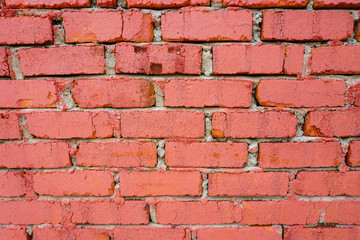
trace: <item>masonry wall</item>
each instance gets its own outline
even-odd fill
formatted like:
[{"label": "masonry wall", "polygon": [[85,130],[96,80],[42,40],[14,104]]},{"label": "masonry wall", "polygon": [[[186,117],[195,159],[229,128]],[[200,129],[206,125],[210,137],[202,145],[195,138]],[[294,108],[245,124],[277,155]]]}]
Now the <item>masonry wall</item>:
[{"label": "masonry wall", "polygon": [[303,240],[360,239],[360,0],[309,0],[130,0],[124,1],[102,0],[1,0],[0,26],[0,240],[51,239],[69,240],[178,239],[196,240],[227,239]]}]

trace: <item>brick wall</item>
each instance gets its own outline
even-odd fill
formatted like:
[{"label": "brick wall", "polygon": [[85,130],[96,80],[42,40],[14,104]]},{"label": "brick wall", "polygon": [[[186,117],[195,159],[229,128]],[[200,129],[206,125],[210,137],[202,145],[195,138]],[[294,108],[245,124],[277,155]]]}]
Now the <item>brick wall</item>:
[{"label": "brick wall", "polygon": [[1,0],[0,41],[0,240],[40,240],[51,239],[70,240],[177,239],[198,240],[224,239],[307,240],[360,240],[360,0],[127,0]]}]

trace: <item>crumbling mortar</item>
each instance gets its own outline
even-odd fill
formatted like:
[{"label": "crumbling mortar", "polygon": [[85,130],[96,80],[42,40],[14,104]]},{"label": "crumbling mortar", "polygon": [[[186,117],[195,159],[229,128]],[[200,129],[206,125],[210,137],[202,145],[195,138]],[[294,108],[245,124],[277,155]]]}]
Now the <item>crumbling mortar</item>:
[{"label": "crumbling mortar", "polygon": [[20,131],[22,135],[23,140],[26,142],[27,142],[33,139],[35,137],[29,132],[26,116],[22,114],[22,115],[19,116],[19,121]]},{"label": "crumbling mortar", "polygon": [[166,170],[167,168],[166,164],[165,163],[165,140],[163,139],[156,139],[155,141],[157,148],[157,164],[155,168],[158,169]]},{"label": "crumbling mortar", "polygon": [[252,45],[256,45],[260,43],[262,43],[261,36],[261,26],[263,18],[262,10],[252,10],[253,19],[252,30],[252,39],[251,43]]}]

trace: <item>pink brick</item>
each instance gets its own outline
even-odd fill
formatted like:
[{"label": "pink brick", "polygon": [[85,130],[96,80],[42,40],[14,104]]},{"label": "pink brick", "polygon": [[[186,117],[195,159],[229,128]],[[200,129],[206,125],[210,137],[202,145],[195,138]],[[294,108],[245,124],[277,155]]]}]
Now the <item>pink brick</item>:
[{"label": "pink brick", "polygon": [[309,0],[223,0],[223,6],[236,6],[254,8],[270,8],[274,7],[297,8],[305,7],[307,4]]},{"label": "pink brick", "polygon": [[174,227],[152,226],[147,226],[141,227],[135,226],[137,227],[118,227],[114,229],[114,240],[123,240],[134,239],[139,240],[156,239],[160,240],[173,239],[191,240],[191,233],[184,228],[180,227]]},{"label": "pink brick", "polygon": [[20,172],[0,172],[0,196],[5,197],[13,197],[22,196],[24,195],[26,190],[25,187],[25,180]]},{"label": "pink brick", "polygon": [[349,145],[349,149],[346,157],[347,157],[346,161],[348,165],[352,166],[353,167],[360,167],[360,141],[352,141]]},{"label": "pink brick", "polygon": [[29,237],[27,231],[26,233],[26,228],[22,227],[15,227],[11,226],[9,227],[1,228],[0,231],[0,239],[5,240],[28,240]]},{"label": "pink brick", "polygon": [[197,228],[193,231],[196,232],[197,238],[199,240],[215,240],[220,239],[224,240],[243,239],[256,239],[277,240],[281,240],[282,238],[280,233],[276,231],[275,227],[209,227],[203,228]]},{"label": "pink brick", "polygon": [[83,7],[90,7],[91,5],[91,1],[89,0],[75,0],[77,1],[69,0],[5,0],[6,7],[7,6],[11,8],[62,8]]},{"label": "pink brick", "polygon": [[101,7],[112,8],[116,8],[117,6],[117,0],[97,0],[97,5]]},{"label": "pink brick", "polygon": [[100,240],[109,240],[110,238],[107,229],[96,228],[90,227],[92,228],[79,228],[69,229],[58,227],[48,226],[44,226],[46,227],[34,227],[33,232],[33,238],[37,240],[59,239],[62,240],[68,239],[85,240],[93,239]]},{"label": "pink brick", "polygon": [[346,199],[342,200],[335,200],[330,202],[325,206],[325,210],[324,221],[326,223],[349,224],[360,224],[360,215],[358,214],[360,210],[360,200],[355,200]]},{"label": "pink brick", "polygon": [[146,14],[136,11],[128,11],[123,13],[123,30],[122,37],[124,41],[139,42],[152,42],[154,34],[153,30],[154,28],[153,24],[153,20],[150,14]]},{"label": "pink brick", "polygon": [[6,52],[6,48],[0,48],[0,76],[9,76],[10,73],[9,70],[8,57]]},{"label": "pink brick", "polygon": [[314,0],[314,8],[359,8],[360,6],[360,1],[358,0],[348,0],[344,1],[334,0]]},{"label": "pink brick", "polygon": [[18,118],[17,113],[13,112],[0,112],[0,130],[1,128],[0,135],[0,139],[20,139],[21,137],[19,126],[19,122]]},{"label": "pink brick", "polygon": [[186,6],[198,6],[196,5],[205,6],[209,6],[210,4],[210,0],[127,0],[127,4],[128,8],[134,8],[132,7],[143,8],[153,8],[157,9],[168,8],[174,8]]},{"label": "pink brick", "polygon": [[360,105],[360,82],[358,82],[353,84],[348,88],[347,95],[347,99],[348,103],[353,104],[355,106],[359,107]]},{"label": "pink brick", "polygon": [[296,227],[288,227],[284,229],[285,233],[284,240],[316,240],[327,239],[331,240],[334,239],[351,240],[360,238],[360,228],[355,226],[353,227],[344,227],[346,226],[338,227],[300,227],[294,226]]}]

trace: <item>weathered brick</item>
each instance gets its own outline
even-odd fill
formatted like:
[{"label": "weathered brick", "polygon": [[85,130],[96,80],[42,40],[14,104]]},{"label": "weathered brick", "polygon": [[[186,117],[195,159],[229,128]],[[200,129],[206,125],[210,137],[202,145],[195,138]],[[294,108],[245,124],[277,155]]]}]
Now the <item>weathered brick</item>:
[{"label": "weathered brick", "polygon": [[41,17],[23,16],[19,16],[15,17],[0,17],[0,28],[2,32],[0,36],[0,45],[30,44],[43,44],[52,43],[53,41],[52,23],[50,18]]},{"label": "weathered brick", "polygon": [[91,1],[89,0],[38,0],[5,0],[5,3],[7,7],[14,8],[63,8],[82,7],[90,7],[91,5]]},{"label": "weathered brick", "polygon": [[69,155],[69,145],[64,142],[47,142],[27,143],[23,143],[14,142],[10,143],[4,143],[0,144],[0,167],[5,168],[58,168],[71,166],[71,163]]},{"label": "weathered brick", "polygon": [[341,146],[339,142],[325,142],[321,143],[311,142],[305,143],[259,143],[259,150],[258,165],[263,168],[293,168],[316,167],[335,167],[340,165],[341,159]]},{"label": "weathered brick", "polygon": [[354,141],[349,144],[349,150],[346,157],[347,157],[346,160],[347,164],[353,167],[360,167],[360,141]]},{"label": "weathered brick", "polygon": [[117,0],[97,0],[97,5],[101,7],[108,8],[116,8],[117,6]]},{"label": "weathered brick", "polygon": [[146,226],[140,227],[118,227],[114,229],[114,240],[125,240],[134,239],[138,240],[159,239],[171,239],[178,240],[176,239],[190,240],[191,236],[189,231],[188,233],[184,228],[178,227],[172,227]]},{"label": "weathered brick", "polygon": [[42,227],[34,227],[33,230],[33,238],[37,240],[41,240],[56,239],[63,240],[67,239],[86,240],[93,239],[100,240],[109,240],[110,238],[107,229],[96,228],[90,227],[92,228],[77,228],[69,229],[58,227],[49,226],[46,226]]},{"label": "weathered brick", "polygon": [[308,113],[304,125],[304,135],[312,136],[337,137],[343,137],[360,136],[360,128],[357,126],[360,126],[360,108],[351,108],[343,110],[335,111],[312,111]]},{"label": "weathered brick", "polygon": [[161,21],[162,25],[161,27],[163,40],[168,41],[252,41],[252,13],[248,10],[231,9],[212,11],[202,7],[193,8],[184,8],[176,12],[168,12],[161,16]]},{"label": "weathered brick", "polygon": [[6,52],[6,48],[0,48],[0,76],[9,76],[10,73],[9,70],[8,57]]},{"label": "weathered brick", "polygon": [[157,9],[168,8],[174,8],[186,6],[198,6],[196,5],[205,6],[209,6],[210,4],[210,0],[126,0],[128,8],[134,8],[132,7],[143,8],[153,8]]},{"label": "weathered brick", "polygon": [[84,74],[100,74],[105,73],[105,65],[104,58],[105,54],[103,46],[67,46],[63,47],[43,48],[18,49],[18,56],[20,59],[21,70],[24,76],[47,75],[61,75]]},{"label": "weathered brick", "polygon": [[200,138],[204,136],[204,113],[192,111],[155,111],[147,110],[145,111],[125,111],[121,113],[121,130],[123,138],[182,138]]},{"label": "weathered brick", "polygon": [[149,224],[149,214],[147,206],[145,202],[141,201],[126,201],[121,204],[114,202],[106,200],[94,200],[80,201],[71,201],[70,204],[72,214],[72,222],[79,224]]},{"label": "weathered brick", "polygon": [[214,74],[281,74],[296,75],[302,73],[303,57],[304,47],[297,45],[290,46],[278,45],[262,45],[258,46],[238,44],[231,44],[227,45],[217,45],[213,47],[213,70]]},{"label": "weathered brick", "polygon": [[317,47],[312,49],[311,60],[311,70],[312,74],[360,74],[360,61],[357,60],[360,58],[360,46],[325,46],[323,47]]},{"label": "weathered brick", "polygon": [[355,27],[354,31],[356,32],[354,32],[355,36],[355,38],[359,43],[360,39],[360,21],[358,21],[355,23]]},{"label": "weathered brick", "polygon": [[153,22],[151,15],[142,13],[137,11],[128,11],[123,13],[123,30],[122,37],[124,41],[141,42],[151,42],[153,39],[154,34],[153,29],[154,29]]},{"label": "weathered brick", "polygon": [[53,171],[51,172],[38,172],[33,176],[34,190],[38,195],[63,196],[108,196],[113,194],[114,190],[114,184],[113,173],[106,171],[77,171],[73,172],[63,171]]},{"label": "weathered brick", "polygon": [[332,239],[336,239],[351,240],[360,238],[360,227],[319,227],[315,228],[305,227],[295,227],[288,227],[284,229],[285,234],[284,236],[284,240],[309,240]]},{"label": "weathered brick", "polygon": [[236,173],[215,173],[209,174],[209,179],[208,188],[209,196],[284,196],[288,193],[289,177],[288,173],[273,172],[255,173],[247,172],[238,174]]},{"label": "weathered brick", "polygon": [[81,166],[94,167],[127,167],[125,168],[134,167],[155,167],[157,163],[157,159],[156,144],[153,142],[149,142],[119,141],[121,142],[115,141],[111,142],[85,142],[79,144],[79,149],[76,154],[77,165]]},{"label": "weathered brick", "polygon": [[181,172],[173,171],[151,171],[135,172],[125,171],[119,173],[120,183],[120,191],[122,196],[192,196],[200,196],[202,192],[202,180],[200,172],[192,171],[185,171]]},{"label": "weathered brick", "polygon": [[29,132],[39,138],[57,138],[61,139],[72,138],[105,138],[112,137],[114,133],[114,130],[119,129],[119,123],[115,115],[105,111],[97,112],[89,112],[75,111],[69,112],[47,111],[41,112],[33,112],[26,114],[26,116]]},{"label": "weathered brick", "polygon": [[354,19],[350,13],[345,11],[270,11],[265,11],[263,14],[263,18],[261,32],[261,40],[290,41],[315,41],[338,40],[344,40],[352,36],[354,23]]},{"label": "weathered brick", "polygon": [[[296,135],[297,120],[294,114],[286,111],[281,112],[273,111],[267,111],[263,112],[250,110],[227,110],[229,111],[217,112],[214,113],[212,119],[212,127],[213,125],[212,135],[215,137],[249,138],[283,138],[292,137]],[[268,126],[265,129],[264,126]]]},{"label": "weathered brick", "polygon": [[235,227],[205,227],[203,228],[196,228],[195,230],[198,240],[215,240],[220,239],[224,240],[243,239],[256,239],[277,240],[281,240],[282,238],[280,233],[276,231],[276,229],[272,227],[239,227],[241,228]]},{"label": "weathered brick", "polygon": [[217,224],[236,223],[241,221],[242,217],[242,210],[240,205],[227,201],[209,201],[205,203],[192,201],[162,201],[164,202],[159,202],[156,206],[157,223],[162,224],[172,224],[176,225],[185,224]]},{"label": "weathered brick", "polygon": [[5,197],[13,197],[22,196],[24,195],[26,191],[25,186],[25,180],[20,172],[0,172],[0,196]]},{"label": "weathered brick", "polygon": [[298,8],[305,7],[307,4],[309,0],[223,0],[223,5],[226,6],[237,6],[253,8],[266,8],[279,7],[294,8]]},{"label": "weathered brick", "polygon": [[229,80],[217,80],[195,79],[172,79],[166,82],[164,90],[165,98],[165,106],[174,107],[207,107],[211,106],[228,107],[250,107],[251,103],[252,87],[252,82],[250,81],[233,79]]},{"label": "weathered brick", "polygon": [[261,80],[257,86],[256,93],[256,98],[260,105],[265,106],[288,107],[331,107],[344,106],[345,102],[346,83],[342,80],[324,79],[298,80],[274,79],[268,79],[264,80]]},{"label": "weathered brick", "polygon": [[360,106],[360,82],[353,84],[348,88],[347,95],[347,99],[348,103],[352,104],[357,107]]},{"label": "weathered brick", "polygon": [[314,0],[314,5],[313,3],[314,8],[359,8],[360,6],[360,1],[358,0],[348,0],[344,1],[334,0]]},{"label": "weathered brick", "polygon": [[169,44],[153,45],[149,44],[143,45],[136,45],[128,43],[120,43],[116,45],[116,64],[115,69],[117,73],[131,73],[154,74],[158,75],[165,74],[201,74],[201,65],[202,49],[200,46],[179,44]]},{"label": "weathered brick", "polygon": [[248,159],[247,143],[235,143],[231,142],[227,143],[223,142],[174,142],[170,141],[165,143],[165,147],[166,151],[165,158],[166,165],[170,167],[193,167],[214,168],[218,167],[225,168],[240,168],[245,166]]},{"label": "weathered brick", "polygon": [[324,222],[327,223],[350,224],[360,224],[360,215],[358,214],[360,211],[360,201],[358,200],[350,200],[346,199],[344,200],[336,200],[332,201],[326,206],[324,218]]},{"label": "weathered brick", "polygon": [[22,227],[17,227],[11,226],[9,227],[5,227],[0,229],[0,239],[5,240],[28,240],[29,238],[27,231],[26,233],[26,228]]},{"label": "weathered brick", "polygon": [[21,137],[19,126],[19,122],[17,114],[14,112],[0,112],[0,130],[1,128],[0,135],[0,139],[20,139]]},{"label": "weathered brick", "polygon": [[143,79],[121,78],[112,78],[110,79],[88,79],[76,80],[72,89],[72,95],[77,104],[82,108],[97,108],[104,107],[125,108],[148,107],[155,105],[154,90],[152,84],[147,80]]}]

